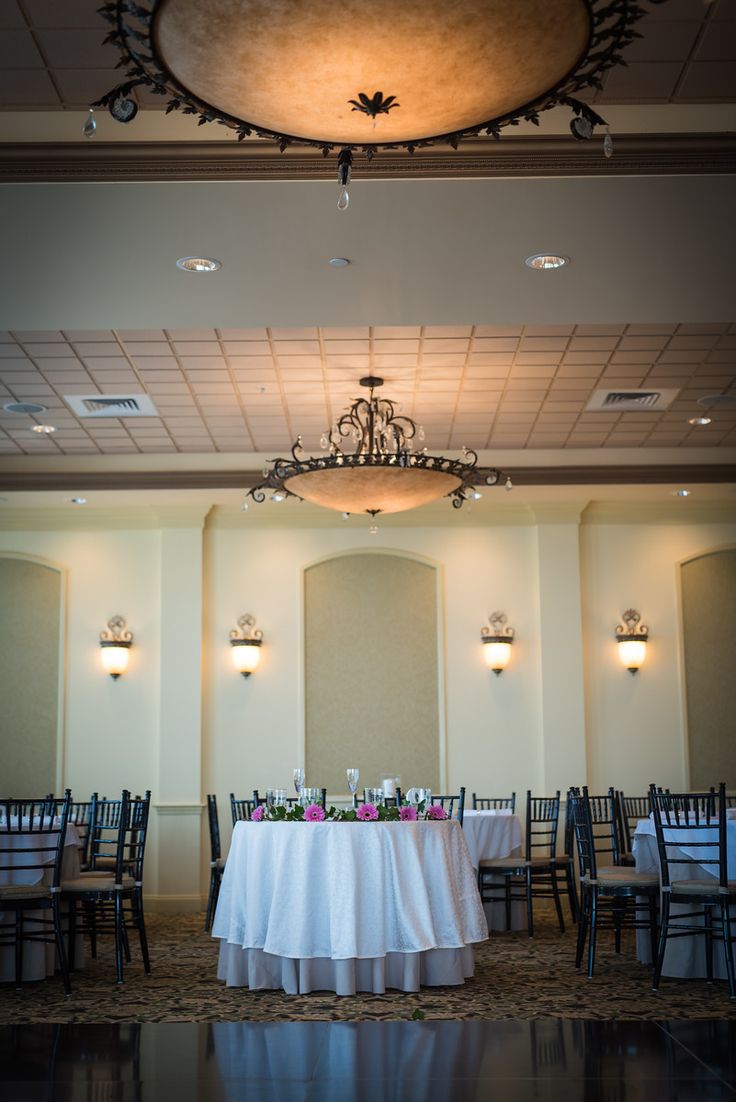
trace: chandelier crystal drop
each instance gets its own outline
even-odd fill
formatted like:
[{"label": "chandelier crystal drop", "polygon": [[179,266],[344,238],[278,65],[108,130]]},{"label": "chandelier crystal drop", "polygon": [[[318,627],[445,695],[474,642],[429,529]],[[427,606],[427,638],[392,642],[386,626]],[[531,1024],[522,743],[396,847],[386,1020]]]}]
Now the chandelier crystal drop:
[{"label": "chandelier crystal drop", "polygon": [[279,500],[291,496],[347,514],[364,513],[372,515],[398,512],[418,507],[448,496],[455,508],[481,497],[475,484],[495,485],[507,478],[496,468],[478,468],[476,452],[463,447],[461,459],[430,455],[426,447],[415,451],[411,442],[420,438],[421,429],[411,418],[399,414],[393,401],[375,396],[374,391],[383,385],[383,379],[367,375],[359,383],[369,390],[369,397],[356,399],[342,416],[321,436],[322,455],[310,457],[304,453],[301,437],[297,438],[289,458],[275,458],[263,481],[248,492],[254,501]]},{"label": "chandelier crystal drop", "polygon": [[633,27],[645,12],[635,0],[459,0],[404,0],[399,6],[392,0],[281,0],[277,3],[247,0],[109,0],[98,10],[112,26],[107,39],[120,50],[125,79],[92,106],[105,106],[119,122],[129,123],[138,109],[131,94],[138,85],[167,100],[166,109],[196,116],[200,125],[218,123],[234,131],[239,141],[251,137],[277,141],[282,152],[290,146],[315,146],[326,156],[338,152],[339,209],[346,210],[353,155],[357,150],[370,159],[381,150],[415,151],[441,142],[457,148],[460,140],[482,136],[498,139],[505,127],[527,122],[538,125],[540,113],[561,104],[572,112],[571,132],[577,140],[588,140],[604,121],[579,95],[600,86],[607,69],[624,62],[621,51],[638,36]]}]

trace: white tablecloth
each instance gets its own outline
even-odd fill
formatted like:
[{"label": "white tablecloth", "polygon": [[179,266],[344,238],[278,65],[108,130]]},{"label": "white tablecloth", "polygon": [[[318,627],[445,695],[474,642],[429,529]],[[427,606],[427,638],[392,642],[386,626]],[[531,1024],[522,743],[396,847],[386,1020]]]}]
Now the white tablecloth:
[{"label": "white tablecloth", "polygon": [[420,985],[460,984],[473,973],[472,944],[487,939],[488,932],[464,835],[457,821],[365,823],[236,823],[224,873],[212,933],[222,941],[217,975],[231,986],[285,989],[289,994],[325,989],[346,995],[362,989],[381,993],[388,987],[417,991]]},{"label": "white tablecloth", "polygon": [[[521,855],[522,830],[519,818],[508,809],[490,810],[465,810],[463,827],[472,863],[477,870],[479,861]],[[507,925],[504,902],[484,902],[483,907],[490,930],[505,930]],[[511,928],[515,930],[526,928],[526,910],[523,902],[513,902],[511,917]],[[503,877],[494,878],[501,887],[504,883]]]},{"label": "white tablecloth", "polygon": [[[677,937],[668,941],[663,966],[663,976],[693,978],[706,976],[705,951],[705,937],[696,934],[689,937]],[[659,873],[660,869],[654,824],[651,818],[638,821],[633,840],[633,851],[638,871]],[[691,840],[688,831],[665,831],[665,838],[678,841],[678,847],[686,856],[717,857],[718,828],[715,824],[707,836],[702,831],[694,832]],[[678,869],[670,865],[670,879],[710,879],[710,869],[688,864]],[[728,869],[729,879],[736,879],[736,820],[730,818],[727,827]],[[639,959],[648,964],[651,960],[648,932],[637,931],[637,951]],[[726,978],[725,961],[722,944],[714,940],[714,973],[716,977]],[[701,849],[688,849],[687,840],[709,841],[712,833],[713,851]],[[671,916],[697,909],[697,904],[671,904]]]},{"label": "white tablecloth", "polygon": [[[23,981],[39,980],[54,974],[56,957],[54,942],[45,943],[26,941],[23,946]],[[79,837],[75,827],[70,823],[66,830],[64,850],[62,860],[62,879],[78,878],[80,872],[79,851]],[[32,834],[16,834],[2,833],[2,846],[12,846],[17,853],[18,865],[24,862],[23,851],[28,851],[38,844],[47,845],[48,836]],[[0,871],[1,882],[33,885],[44,881],[50,883],[50,875],[40,876],[36,870],[4,869]],[[15,961],[13,944],[0,946],[0,982],[13,981],[15,976]],[[35,916],[50,919],[51,909],[27,912],[27,917]],[[0,922],[14,921],[14,912],[0,912]],[[29,922],[28,930],[40,930],[39,926]],[[53,856],[49,856],[48,864],[53,865]]]}]

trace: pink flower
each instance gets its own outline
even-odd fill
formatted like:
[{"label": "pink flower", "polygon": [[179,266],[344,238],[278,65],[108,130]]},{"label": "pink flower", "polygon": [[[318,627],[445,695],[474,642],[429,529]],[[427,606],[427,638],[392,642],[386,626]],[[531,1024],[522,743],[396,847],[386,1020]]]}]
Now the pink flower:
[{"label": "pink flower", "polygon": [[358,807],[356,814],[357,818],[364,821],[377,820],[379,816],[377,808],[374,804],[366,803]]},{"label": "pink flower", "polygon": [[265,812],[264,806],[260,805],[255,807],[251,815],[251,820],[259,822],[263,820]]},{"label": "pink flower", "polygon": [[399,818],[403,821],[417,821],[418,815],[416,807],[409,805],[400,807],[399,812]]},{"label": "pink flower", "polygon": [[441,804],[432,804],[427,807],[425,815],[426,818],[432,820],[443,820],[447,819],[447,814]]},{"label": "pink flower", "polygon": [[325,811],[319,804],[313,804],[306,807],[304,814],[305,821],[312,821],[317,822],[325,819]]}]

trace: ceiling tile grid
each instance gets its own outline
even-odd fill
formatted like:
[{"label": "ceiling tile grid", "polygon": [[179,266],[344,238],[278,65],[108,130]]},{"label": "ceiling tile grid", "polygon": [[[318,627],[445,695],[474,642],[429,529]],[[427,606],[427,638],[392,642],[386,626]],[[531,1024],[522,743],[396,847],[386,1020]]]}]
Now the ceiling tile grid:
[{"label": "ceiling tile grid", "polygon": [[[35,417],[0,410],[0,454],[154,453],[160,451],[270,452],[287,449],[300,433],[306,450],[319,451],[322,432],[356,397],[365,396],[357,381],[367,371],[385,377],[384,395],[426,428],[426,445],[434,449],[525,447],[544,448],[674,446],[732,446],[736,440],[736,406],[711,412],[712,424],[694,428],[687,419],[703,412],[697,400],[710,395],[736,395],[736,323],[716,322],[709,324],[598,326],[458,327],[451,337],[448,326],[236,331],[228,330],[9,332],[0,333],[0,407],[10,402],[38,402],[47,408]],[[63,399],[71,395],[117,396],[149,394],[159,417],[98,419],[77,418]],[[587,412],[587,403],[598,388],[677,390],[673,404],[663,411]],[[34,433],[34,424],[53,424],[55,434]],[[451,366],[437,361],[443,354],[456,357]],[[454,346],[453,352],[437,353],[437,344]]]}]

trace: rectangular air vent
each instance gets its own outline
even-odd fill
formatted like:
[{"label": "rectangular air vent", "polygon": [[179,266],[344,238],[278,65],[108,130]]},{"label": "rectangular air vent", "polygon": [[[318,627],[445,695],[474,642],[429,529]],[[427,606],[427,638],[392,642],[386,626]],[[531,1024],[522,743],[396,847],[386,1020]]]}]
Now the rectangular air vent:
[{"label": "rectangular air vent", "polygon": [[144,394],[134,395],[92,395],[88,396],[80,395],[64,396],[64,400],[74,413],[80,418],[109,418],[158,417],[159,415],[150,397]]},{"label": "rectangular air vent", "polygon": [[640,411],[658,411],[667,409],[679,392],[678,389],[612,389],[596,389],[586,407],[586,412],[595,411],[619,412]]}]

